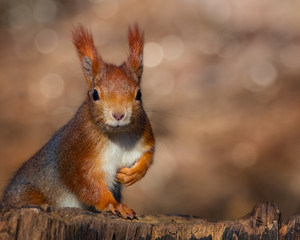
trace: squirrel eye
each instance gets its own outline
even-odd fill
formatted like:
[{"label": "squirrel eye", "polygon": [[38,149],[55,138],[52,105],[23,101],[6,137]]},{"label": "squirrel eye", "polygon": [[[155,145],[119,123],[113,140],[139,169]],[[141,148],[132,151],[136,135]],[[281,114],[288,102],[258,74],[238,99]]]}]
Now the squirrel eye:
[{"label": "squirrel eye", "polygon": [[137,100],[141,100],[141,96],[142,96],[140,89],[138,91],[135,99]]},{"label": "squirrel eye", "polygon": [[100,98],[96,89],[95,88],[92,95],[94,100],[95,101],[100,100]]}]

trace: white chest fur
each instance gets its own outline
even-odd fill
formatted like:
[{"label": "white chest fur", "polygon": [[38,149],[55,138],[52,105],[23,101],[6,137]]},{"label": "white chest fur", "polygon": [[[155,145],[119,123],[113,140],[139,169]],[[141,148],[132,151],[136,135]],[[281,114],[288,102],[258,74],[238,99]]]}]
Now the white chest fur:
[{"label": "white chest fur", "polygon": [[145,151],[142,146],[142,140],[134,136],[127,134],[119,136],[109,139],[105,147],[104,153],[101,157],[101,163],[103,172],[104,170],[106,183],[111,190],[113,186],[115,182],[116,173],[119,169],[123,167],[131,167],[142,155]]},{"label": "white chest fur", "polygon": [[75,195],[66,190],[64,194],[61,197],[58,202],[58,206],[61,207],[70,207],[83,208],[83,206],[81,202],[79,201]]}]

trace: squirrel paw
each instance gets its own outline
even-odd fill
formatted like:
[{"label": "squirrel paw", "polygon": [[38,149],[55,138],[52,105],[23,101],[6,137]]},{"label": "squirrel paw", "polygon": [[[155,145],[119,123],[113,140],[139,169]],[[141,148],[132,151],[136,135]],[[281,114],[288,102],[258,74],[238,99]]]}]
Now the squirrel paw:
[{"label": "squirrel paw", "polygon": [[129,208],[125,205],[124,204],[120,204],[118,203],[117,205],[109,204],[107,207],[107,211],[111,212],[112,214],[117,215],[123,218],[123,219],[127,219],[134,220],[132,219],[136,218],[136,214],[133,210]]},{"label": "squirrel paw", "polygon": [[139,169],[133,168],[121,168],[117,174],[117,180],[121,183],[125,185],[127,187],[131,185],[141,179],[145,174],[145,172],[143,171],[139,171]]}]

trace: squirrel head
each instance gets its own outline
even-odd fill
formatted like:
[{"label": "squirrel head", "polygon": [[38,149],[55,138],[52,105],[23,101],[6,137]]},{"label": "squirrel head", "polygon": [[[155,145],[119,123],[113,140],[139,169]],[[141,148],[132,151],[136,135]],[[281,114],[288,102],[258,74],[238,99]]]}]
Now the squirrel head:
[{"label": "squirrel head", "polygon": [[73,30],[73,41],[77,51],[80,60],[84,75],[88,83],[88,97],[87,101],[92,121],[98,125],[98,127],[109,132],[122,131],[138,127],[145,118],[145,113],[142,106],[140,83],[143,70],[143,54],[144,36],[136,23],[133,28],[129,28],[128,34],[129,46],[129,55],[126,61],[122,64],[118,66],[111,64],[105,63],[97,52],[94,43],[92,34],[88,29],[81,25]]}]

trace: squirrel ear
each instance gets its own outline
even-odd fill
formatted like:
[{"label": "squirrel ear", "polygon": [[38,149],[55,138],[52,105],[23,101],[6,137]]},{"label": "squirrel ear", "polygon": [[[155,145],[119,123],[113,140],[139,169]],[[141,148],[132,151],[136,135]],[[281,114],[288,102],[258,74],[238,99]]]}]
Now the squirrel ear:
[{"label": "squirrel ear", "polygon": [[91,33],[87,28],[82,25],[78,25],[73,31],[73,42],[77,50],[77,53],[81,62],[84,74],[88,82],[90,89],[93,85],[93,81],[96,75],[99,71],[101,66],[102,60],[99,56],[98,57],[97,51],[94,45],[93,37]]},{"label": "squirrel ear", "polygon": [[137,24],[135,24],[133,28],[129,28],[128,36],[130,51],[129,56],[127,61],[127,65],[131,68],[136,75],[138,79],[139,83],[140,82],[143,70],[143,54],[144,40],[144,36],[143,32],[141,32]]}]

